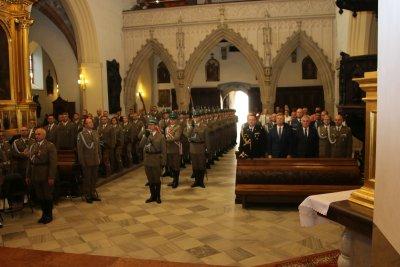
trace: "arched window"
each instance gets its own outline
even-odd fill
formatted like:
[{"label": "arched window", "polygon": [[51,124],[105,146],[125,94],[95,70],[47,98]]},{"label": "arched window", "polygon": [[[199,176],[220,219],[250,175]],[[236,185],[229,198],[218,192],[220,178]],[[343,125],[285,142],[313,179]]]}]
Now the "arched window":
[{"label": "arched window", "polygon": [[315,64],[310,56],[308,56],[304,58],[302,62],[302,79],[317,79],[317,68]]},{"label": "arched window", "polygon": [[157,70],[157,83],[170,83],[170,73],[167,67],[164,62],[161,61],[158,65]]},{"label": "arched window", "polygon": [[206,81],[219,81],[220,79],[220,69],[219,62],[215,59],[214,58],[214,54],[211,54],[211,57],[207,62],[205,66],[206,74]]}]

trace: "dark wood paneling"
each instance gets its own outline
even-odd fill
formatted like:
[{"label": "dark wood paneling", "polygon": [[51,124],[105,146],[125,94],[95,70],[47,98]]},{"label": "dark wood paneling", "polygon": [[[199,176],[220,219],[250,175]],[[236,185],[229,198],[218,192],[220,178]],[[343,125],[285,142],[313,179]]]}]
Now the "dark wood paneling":
[{"label": "dark wood paneling", "polygon": [[204,107],[219,107],[220,105],[220,92],[217,88],[213,87],[211,88],[192,88],[191,90],[191,94],[193,102],[193,104],[195,108]]},{"label": "dark wood paneling", "polygon": [[324,94],[322,86],[303,86],[301,87],[278,87],[276,93],[276,99],[275,106],[283,107],[286,103],[292,110],[292,108],[303,107],[307,107],[310,112],[316,109],[314,107],[320,107],[324,110]]}]

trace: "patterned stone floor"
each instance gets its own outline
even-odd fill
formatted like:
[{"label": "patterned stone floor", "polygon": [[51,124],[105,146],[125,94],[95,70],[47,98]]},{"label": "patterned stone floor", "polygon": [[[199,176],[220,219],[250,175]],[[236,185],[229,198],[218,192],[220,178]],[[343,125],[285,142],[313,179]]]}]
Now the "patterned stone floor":
[{"label": "patterned stone floor", "polygon": [[45,226],[36,223],[39,215],[39,210],[32,214],[28,209],[13,218],[6,216],[4,228],[0,229],[0,241],[3,246],[29,248],[43,250],[77,253],[165,260],[170,261],[245,266],[252,266],[339,248],[341,227],[334,224],[325,224],[310,228],[300,228],[297,209],[277,206],[243,210],[240,205],[234,205],[235,160],[233,151],[226,155],[209,171],[206,189],[190,189],[190,167],[182,172],[181,186],[175,191],[165,185],[171,178],[164,178],[162,190],[163,203],[159,205],[155,203],[145,204],[144,200],[148,197],[148,191],[144,186],[145,180],[144,169],[140,168],[98,189],[103,202],[88,204],[78,199],[64,200],[55,207],[55,221]]}]

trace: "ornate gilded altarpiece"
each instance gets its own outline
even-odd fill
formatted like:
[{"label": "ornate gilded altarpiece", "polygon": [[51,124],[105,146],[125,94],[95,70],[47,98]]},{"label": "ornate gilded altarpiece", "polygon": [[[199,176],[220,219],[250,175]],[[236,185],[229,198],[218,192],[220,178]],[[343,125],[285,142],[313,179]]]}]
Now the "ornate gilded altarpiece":
[{"label": "ornate gilded altarpiece", "polygon": [[1,50],[0,61],[0,128],[11,135],[15,133],[19,127],[27,125],[29,119],[36,119],[35,111],[37,106],[32,102],[31,92],[31,86],[29,74],[29,54],[28,49],[29,41],[28,37],[29,33],[29,28],[34,21],[30,18],[30,9],[32,5],[37,0],[0,0],[0,46]]}]

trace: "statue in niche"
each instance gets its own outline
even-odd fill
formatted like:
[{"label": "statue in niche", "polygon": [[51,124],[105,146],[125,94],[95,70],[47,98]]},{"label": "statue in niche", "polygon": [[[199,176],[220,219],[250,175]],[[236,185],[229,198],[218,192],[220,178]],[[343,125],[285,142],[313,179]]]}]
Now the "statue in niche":
[{"label": "statue in niche", "polygon": [[54,80],[52,76],[51,77],[51,73],[49,69],[48,71],[48,74],[46,78],[46,87],[47,95],[53,95],[54,91]]},{"label": "statue in niche", "polygon": [[41,105],[39,101],[39,95],[37,94],[33,96],[33,101],[36,105],[36,118],[40,118],[41,114]]},{"label": "statue in niche", "polygon": [[1,50],[0,57],[0,100],[11,100],[10,77],[9,53],[9,49],[8,44],[9,46],[8,39],[6,33],[0,25],[0,52]]},{"label": "statue in niche", "polygon": [[110,114],[118,112],[120,109],[121,111],[120,102],[120,94],[122,90],[121,82],[122,80],[119,70],[119,64],[114,58],[111,62],[107,60],[107,71],[108,93],[109,110]]},{"label": "statue in niche", "polygon": [[6,130],[10,129],[10,121],[9,116],[7,111],[3,113],[3,126],[4,130]]},{"label": "statue in niche", "polygon": [[207,62],[205,66],[206,72],[206,81],[219,81],[220,79],[220,69],[219,62],[214,58],[214,54],[212,52],[211,57]]},{"label": "statue in niche", "polygon": [[157,83],[170,83],[170,73],[167,67],[164,62],[161,61],[158,65],[157,70]]},{"label": "statue in niche", "polygon": [[308,56],[304,58],[302,62],[302,79],[317,79],[317,68],[315,64],[310,56]]}]

